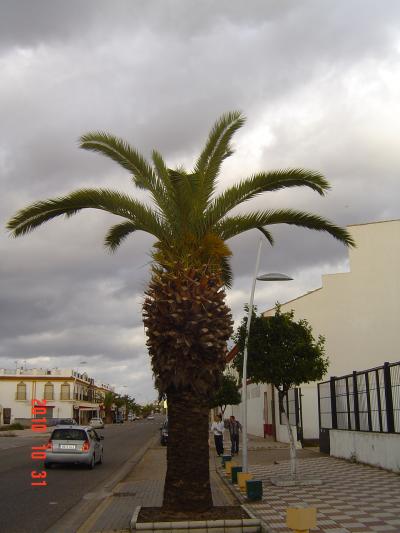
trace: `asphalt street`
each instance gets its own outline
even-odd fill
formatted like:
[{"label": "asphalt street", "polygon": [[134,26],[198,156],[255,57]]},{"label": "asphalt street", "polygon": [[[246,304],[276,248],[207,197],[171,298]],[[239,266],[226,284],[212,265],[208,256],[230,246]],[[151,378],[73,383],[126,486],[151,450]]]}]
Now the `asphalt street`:
[{"label": "asphalt street", "polygon": [[[43,533],[49,528],[75,505],[100,489],[103,483],[119,469],[134,453],[145,445],[159,430],[163,418],[159,416],[154,420],[142,420],[106,426],[104,430],[97,431],[105,437],[103,442],[104,452],[104,463],[91,471],[83,466],[59,466],[47,471],[47,487],[31,487],[31,470],[42,470],[42,461],[31,460],[31,445],[43,444],[41,438],[12,437],[1,437],[0,458],[0,530],[9,533]],[[48,437],[42,440],[47,442]]]}]

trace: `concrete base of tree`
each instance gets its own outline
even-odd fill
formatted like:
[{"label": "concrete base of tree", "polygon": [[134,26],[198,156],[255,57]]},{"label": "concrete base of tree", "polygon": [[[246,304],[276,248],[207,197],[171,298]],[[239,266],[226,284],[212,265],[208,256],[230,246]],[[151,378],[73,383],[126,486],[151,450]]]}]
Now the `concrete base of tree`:
[{"label": "concrete base of tree", "polygon": [[136,507],[130,523],[130,531],[149,531],[161,533],[171,531],[183,533],[185,532],[190,533],[209,531],[215,530],[217,532],[222,531],[239,533],[243,532],[250,533],[257,533],[261,531],[261,520],[257,518],[231,519],[233,520],[209,520],[169,522],[138,522],[141,506]]}]

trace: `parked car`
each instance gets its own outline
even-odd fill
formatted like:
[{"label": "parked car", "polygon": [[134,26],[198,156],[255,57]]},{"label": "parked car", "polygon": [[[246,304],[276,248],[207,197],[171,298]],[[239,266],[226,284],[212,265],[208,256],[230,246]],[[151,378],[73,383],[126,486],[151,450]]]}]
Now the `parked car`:
[{"label": "parked car", "polygon": [[153,415],[149,415],[147,418],[147,420],[154,420],[154,416]]},{"label": "parked car", "polygon": [[98,435],[94,428],[86,426],[80,426],[76,425],[73,427],[56,427],[53,431],[48,442],[46,452],[46,458],[44,464],[45,468],[49,468],[54,464],[82,464],[87,465],[89,469],[93,469],[96,463],[102,464],[103,460],[103,446],[101,442],[105,437]]},{"label": "parked car", "polygon": [[104,428],[104,423],[102,419],[98,417],[94,417],[90,419],[89,424],[89,425],[93,427],[93,428],[102,429]]},{"label": "parked car", "polygon": [[160,442],[162,446],[166,446],[168,442],[168,420],[166,419],[160,429]]},{"label": "parked car", "polygon": [[65,418],[63,419],[58,419],[56,425],[58,426],[63,425],[61,426],[66,426],[77,425],[77,423],[74,419],[70,418]]}]

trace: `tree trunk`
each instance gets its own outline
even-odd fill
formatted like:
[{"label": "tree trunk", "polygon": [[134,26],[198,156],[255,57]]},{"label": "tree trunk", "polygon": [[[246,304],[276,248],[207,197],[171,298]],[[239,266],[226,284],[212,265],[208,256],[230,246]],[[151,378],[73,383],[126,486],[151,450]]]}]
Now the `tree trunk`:
[{"label": "tree trunk", "polygon": [[289,437],[290,445],[290,452],[291,472],[291,476],[294,480],[297,476],[297,458],[296,445],[291,425],[290,426],[289,418],[284,406],[284,399],[288,391],[280,391],[278,388],[279,403],[280,411],[282,414],[287,427]]},{"label": "tree trunk", "polygon": [[168,418],[169,432],[167,452],[167,471],[164,489],[163,508],[172,511],[195,511],[200,512],[208,510],[213,506],[210,482],[209,465],[209,447],[208,443],[209,431],[209,409],[207,401],[192,392],[176,392],[168,394]]}]

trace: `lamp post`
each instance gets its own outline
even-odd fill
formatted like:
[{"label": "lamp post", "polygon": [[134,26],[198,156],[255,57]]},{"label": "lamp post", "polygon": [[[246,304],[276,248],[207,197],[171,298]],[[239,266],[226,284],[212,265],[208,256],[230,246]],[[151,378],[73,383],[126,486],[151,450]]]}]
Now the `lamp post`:
[{"label": "lamp post", "polygon": [[243,407],[242,422],[242,433],[243,437],[242,448],[242,464],[243,472],[248,472],[248,449],[247,426],[247,370],[248,348],[249,335],[252,315],[255,289],[256,281],[288,281],[294,279],[284,274],[276,273],[271,273],[258,276],[262,244],[262,238],[260,238],[258,248],[254,275],[253,279],[251,292],[248,313],[244,351],[242,378],[242,403]]},{"label": "lamp post", "polygon": [[77,395],[78,405],[78,422],[80,425],[81,419],[81,414],[79,406],[78,390],[77,385],[77,373],[79,374],[80,366],[83,365],[87,364],[87,362],[85,361],[81,361],[77,369],[77,372],[75,372],[74,370],[74,377],[73,396],[73,401],[75,401],[75,394]]}]

